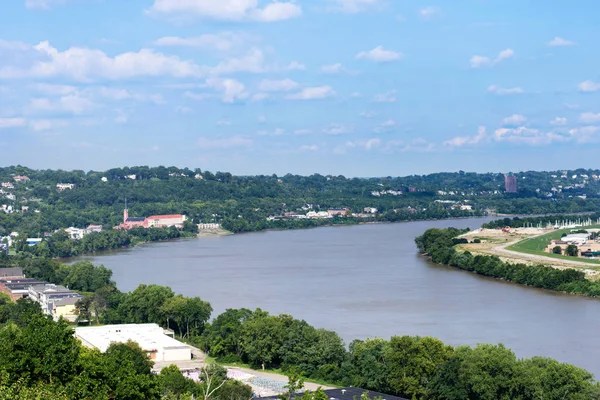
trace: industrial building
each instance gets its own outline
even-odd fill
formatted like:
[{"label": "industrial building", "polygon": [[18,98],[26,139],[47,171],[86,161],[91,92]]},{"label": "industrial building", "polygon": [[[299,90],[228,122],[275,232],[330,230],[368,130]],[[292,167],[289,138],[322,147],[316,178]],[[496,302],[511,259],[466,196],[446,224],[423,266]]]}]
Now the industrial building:
[{"label": "industrial building", "polygon": [[192,349],[186,345],[165,334],[165,330],[156,324],[122,324],[120,325],[111,325],[88,327],[79,327],[75,328],[75,335],[85,346],[98,349],[102,352],[106,351],[111,343],[125,343],[129,341],[135,342],[149,355],[150,359],[156,362],[169,362],[188,361],[192,359]]},{"label": "industrial building", "polygon": [[20,279],[24,277],[22,268],[14,267],[16,268],[0,268],[0,280]]},{"label": "industrial building", "polygon": [[146,218],[140,217],[129,217],[129,213],[127,208],[124,208],[123,223],[114,228],[128,230],[137,227],[149,228],[156,227],[171,227],[173,226],[180,229],[183,228],[184,223],[187,219],[185,215],[178,214],[162,215],[154,215]]},{"label": "industrial building", "polygon": [[48,282],[40,281],[35,279],[27,278],[22,278],[18,279],[0,279],[0,293],[8,294],[13,302],[21,298],[25,298],[29,296],[29,287],[33,285],[42,285]]}]

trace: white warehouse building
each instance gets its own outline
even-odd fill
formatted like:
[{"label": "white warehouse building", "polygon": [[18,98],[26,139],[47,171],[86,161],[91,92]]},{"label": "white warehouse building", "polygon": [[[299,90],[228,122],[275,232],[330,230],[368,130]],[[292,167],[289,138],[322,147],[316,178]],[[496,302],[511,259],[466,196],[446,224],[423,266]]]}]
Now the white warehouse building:
[{"label": "white warehouse building", "polygon": [[147,352],[151,360],[157,362],[168,362],[187,361],[191,360],[192,356],[190,347],[183,343],[178,341],[171,337],[166,335],[164,329],[156,324],[122,324],[118,325],[111,325],[87,327],[75,327],[75,336],[86,346],[92,348],[96,348],[103,352],[107,350],[111,343],[125,343],[130,340],[139,344],[142,349]]}]

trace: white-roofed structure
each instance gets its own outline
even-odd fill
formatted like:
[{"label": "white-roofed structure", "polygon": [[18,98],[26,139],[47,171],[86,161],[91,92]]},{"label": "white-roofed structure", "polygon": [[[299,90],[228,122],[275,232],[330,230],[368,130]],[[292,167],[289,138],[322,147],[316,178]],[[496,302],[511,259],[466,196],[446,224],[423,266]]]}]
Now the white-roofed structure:
[{"label": "white-roofed structure", "polygon": [[87,327],[75,327],[75,335],[85,346],[98,349],[102,352],[106,351],[111,343],[124,343],[131,341],[138,343],[141,348],[148,353],[150,359],[156,362],[167,362],[188,361],[192,359],[191,349],[189,346],[166,335],[164,329],[156,324],[123,324],[119,325],[111,325]]}]

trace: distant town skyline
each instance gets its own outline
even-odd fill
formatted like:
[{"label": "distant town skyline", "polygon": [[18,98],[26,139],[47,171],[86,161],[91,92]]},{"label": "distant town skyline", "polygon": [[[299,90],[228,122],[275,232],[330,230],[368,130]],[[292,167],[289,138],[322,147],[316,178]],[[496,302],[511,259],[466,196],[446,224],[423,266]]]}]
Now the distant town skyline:
[{"label": "distant town skyline", "polygon": [[594,18],[600,11],[600,3],[584,0],[577,3],[466,0],[459,3],[443,0],[429,2],[373,0],[188,0],[147,0],[121,3],[115,0],[16,0],[4,3],[0,21],[0,164],[47,168],[97,170],[136,165],[190,167],[242,175],[284,173],[359,176],[399,176],[449,171],[495,172],[595,168],[600,146],[600,54],[595,50],[600,29]]}]

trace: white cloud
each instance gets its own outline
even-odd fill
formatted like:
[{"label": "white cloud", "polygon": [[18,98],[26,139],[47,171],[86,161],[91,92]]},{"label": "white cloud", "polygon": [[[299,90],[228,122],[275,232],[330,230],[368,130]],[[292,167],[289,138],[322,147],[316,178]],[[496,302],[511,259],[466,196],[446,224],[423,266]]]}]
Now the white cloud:
[{"label": "white cloud", "polygon": [[30,100],[27,109],[27,113],[50,112],[65,112],[75,114],[83,114],[97,107],[97,105],[87,98],[83,97],[78,94],[68,94],[57,99],[41,98],[34,98]]},{"label": "white cloud", "polygon": [[277,128],[272,131],[265,130],[261,130],[257,132],[257,135],[262,136],[280,136],[285,134],[285,130],[281,128]]},{"label": "white cloud", "polygon": [[441,11],[436,7],[428,6],[430,7],[426,7],[419,10],[419,14],[422,18],[426,20],[430,19]]},{"label": "white cloud", "polygon": [[375,95],[373,99],[374,102],[383,103],[392,103],[397,101],[396,94],[397,96],[397,90],[393,90],[388,92]]},{"label": "white cloud", "polygon": [[38,92],[49,95],[66,95],[76,93],[78,92],[78,88],[75,86],[54,84],[42,83],[30,85],[32,89]]},{"label": "white cloud", "polygon": [[556,142],[566,142],[572,139],[570,137],[554,132],[543,132],[537,129],[528,128],[523,126],[512,128],[501,128],[496,130],[494,138],[497,141],[501,141],[519,144],[540,145],[550,144]]},{"label": "white cloud", "polygon": [[251,48],[244,56],[237,58],[231,58],[223,61],[214,67],[203,68],[206,73],[219,75],[222,74],[229,74],[239,72],[261,73],[266,72],[270,69],[265,66],[264,54],[259,48]]},{"label": "white cloud", "polygon": [[486,140],[487,138],[487,130],[485,126],[479,126],[477,134],[473,136],[461,136],[455,137],[443,143],[445,146],[454,147],[461,147],[467,145],[476,145]]},{"label": "white cloud", "polygon": [[226,51],[230,50],[234,47],[239,46],[246,42],[249,36],[243,34],[225,31],[214,34],[204,34],[197,36],[184,38],[173,36],[159,38],[153,44],[157,46],[172,47],[188,47],[207,48],[222,51]]},{"label": "white cloud", "polygon": [[560,126],[566,125],[568,121],[567,122],[567,118],[561,117],[555,117],[554,119],[550,121],[550,123],[551,125]]},{"label": "white cloud", "polygon": [[125,112],[122,110],[117,110],[117,114],[119,114],[114,118],[114,122],[117,124],[123,124],[127,123],[129,119],[129,115]]},{"label": "white cloud", "polygon": [[35,131],[44,131],[53,130],[57,128],[67,127],[69,124],[67,121],[55,119],[41,119],[39,120],[34,120],[30,122],[30,127]]},{"label": "white cloud", "polygon": [[302,11],[301,7],[291,2],[272,1],[262,8],[258,8],[258,0],[156,0],[148,12],[159,14],[172,14],[214,19],[235,21],[250,20],[264,22],[271,22],[285,20],[302,16]]},{"label": "white cloud", "polygon": [[222,138],[209,138],[203,137],[198,140],[196,144],[199,148],[204,149],[227,149],[239,147],[250,147],[253,143],[252,139],[247,138],[239,136],[232,136],[234,137]]},{"label": "white cloud", "polygon": [[363,97],[362,93],[358,92],[352,92],[350,95],[351,98],[361,98]]},{"label": "white cloud", "polygon": [[372,118],[377,115],[377,113],[373,111],[365,111],[363,112],[362,112],[358,115],[360,116],[367,119]]},{"label": "white cloud", "polygon": [[381,139],[377,138],[373,138],[368,140],[367,140],[364,145],[364,146],[367,151],[372,149],[381,145]]},{"label": "white cloud", "polygon": [[501,95],[520,94],[524,93],[524,91],[521,87],[505,88],[502,87],[497,85],[490,85],[487,90],[490,93]]},{"label": "white cloud", "polygon": [[573,140],[574,140],[578,143],[584,143],[597,142],[599,139],[596,134],[600,132],[600,126],[585,126],[583,127],[577,128],[569,130],[569,134]]},{"label": "white cloud", "polygon": [[300,92],[286,96],[287,99],[300,100],[305,100],[322,99],[334,96],[336,95],[336,93],[331,86],[319,86],[317,87],[310,87],[302,89]]},{"label": "white cloud", "polygon": [[299,150],[302,151],[317,151],[319,150],[319,146],[315,145],[302,145],[304,146],[300,146]]},{"label": "white cloud", "polygon": [[235,101],[247,98],[248,94],[245,90],[245,85],[238,81],[233,79],[227,79],[211,78],[206,81],[207,85],[222,93],[222,101],[227,103],[231,103]]},{"label": "white cloud", "polygon": [[18,127],[25,126],[27,123],[26,119],[22,118],[0,118],[0,129]]},{"label": "white cloud", "polygon": [[261,92],[275,92],[290,91],[297,88],[299,86],[298,83],[290,79],[276,80],[268,80],[266,79],[261,81],[258,87]]},{"label": "white cloud", "polygon": [[230,120],[226,118],[220,118],[216,123],[217,126],[230,126],[232,124],[231,120]]},{"label": "white cloud", "polygon": [[471,68],[476,68],[487,67],[495,65],[499,63],[504,60],[511,59],[514,55],[514,51],[511,49],[507,49],[502,51],[501,51],[495,59],[491,59],[488,57],[477,55],[473,56],[470,60],[470,64]]},{"label": "white cloud", "polygon": [[585,113],[580,114],[579,118],[580,122],[588,124],[599,123],[600,123],[600,113],[585,112]]},{"label": "white cloud", "polygon": [[160,94],[146,94],[131,92],[125,89],[112,88],[108,87],[100,87],[96,92],[101,96],[115,100],[126,100],[130,99],[138,101],[148,101],[157,104],[163,104],[166,102]]},{"label": "white cloud", "polygon": [[257,122],[261,123],[265,123],[267,122],[267,118],[266,117],[261,115],[257,117]]},{"label": "white cloud", "polygon": [[354,57],[357,59],[362,59],[377,62],[389,62],[399,60],[403,57],[402,53],[389,50],[385,50],[382,46],[378,46],[373,49],[369,51],[364,51],[359,53]]},{"label": "white cloud", "polygon": [[336,64],[327,65],[323,65],[321,68],[321,72],[329,74],[338,74],[344,71],[344,70],[341,63],[334,63]]},{"label": "white cloud", "polygon": [[331,123],[328,127],[322,129],[322,132],[327,134],[330,135],[338,135],[348,133],[352,131],[352,127],[344,124],[335,123]]},{"label": "white cloud", "polygon": [[522,125],[527,119],[527,118],[522,115],[518,114],[514,114],[510,116],[503,119],[503,122],[502,120],[503,125],[514,126]]},{"label": "white cloud", "polygon": [[393,119],[389,119],[389,120],[383,122],[374,128],[374,132],[378,133],[387,132],[388,132],[394,129],[397,125],[397,124]]},{"label": "white cloud", "polygon": [[201,75],[201,67],[190,61],[184,61],[175,56],[167,56],[149,49],[143,49],[138,52],[128,52],[111,57],[99,50],[77,47],[72,47],[62,52],[51,46],[48,42],[44,41],[33,47],[43,60],[36,61],[28,68],[4,67],[0,69],[0,78],[46,77],[63,76],[80,81],[86,81],[96,78],[118,79],[145,76],[160,76],[165,75],[177,77],[192,77]]},{"label": "white cloud", "polygon": [[553,47],[573,46],[577,44],[576,43],[562,38],[560,37],[555,37],[555,38],[547,43],[548,46]]},{"label": "white cloud", "polygon": [[284,68],[289,71],[300,70],[306,70],[306,66],[305,65],[300,63],[297,61],[292,61]]},{"label": "white cloud", "polygon": [[337,146],[334,150],[334,153],[339,154],[345,154],[348,149],[356,148],[360,148],[369,151],[375,148],[380,147],[382,143],[381,139],[377,138],[370,138],[372,139],[365,140],[349,141],[342,145]]},{"label": "white cloud", "polygon": [[336,5],[335,10],[347,13],[357,13],[369,10],[370,9],[379,8],[382,4],[382,0],[329,0]]},{"label": "white cloud", "polygon": [[587,80],[582,82],[578,85],[578,89],[583,92],[592,92],[599,91],[600,89],[600,83],[594,82],[590,80]]}]

